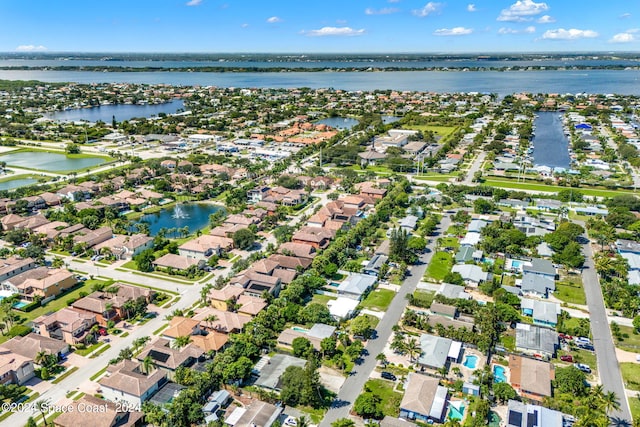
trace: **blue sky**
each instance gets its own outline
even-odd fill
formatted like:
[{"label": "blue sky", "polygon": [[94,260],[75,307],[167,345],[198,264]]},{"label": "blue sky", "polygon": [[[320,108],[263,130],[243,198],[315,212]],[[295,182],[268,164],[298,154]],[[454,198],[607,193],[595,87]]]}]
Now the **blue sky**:
[{"label": "blue sky", "polygon": [[0,51],[101,52],[269,52],[277,53],[320,52],[372,53],[377,52],[401,53],[406,52],[449,53],[581,51],[640,51],[640,0],[540,0],[477,0],[473,1],[361,0],[190,0],[0,0]]}]

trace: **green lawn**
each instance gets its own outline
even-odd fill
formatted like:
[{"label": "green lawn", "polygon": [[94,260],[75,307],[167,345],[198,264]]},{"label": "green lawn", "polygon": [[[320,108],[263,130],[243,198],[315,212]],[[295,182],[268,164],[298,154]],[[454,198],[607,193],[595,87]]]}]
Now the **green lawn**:
[{"label": "green lawn", "polygon": [[429,308],[431,305],[435,296],[435,292],[433,291],[416,290],[413,294],[413,304],[419,307],[425,308]]},{"label": "green lawn", "polygon": [[625,362],[620,364],[620,366],[625,386],[628,390],[640,391],[640,364]]},{"label": "green lawn", "polygon": [[515,351],[515,336],[513,335],[509,335],[503,334],[500,339],[500,341],[503,347],[504,347],[508,350]]},{"label": "green lawn", "polygon": [[561,281],[556,283],[556,291],[552,294],[562,301],[571,304],[586,305],[586,298],[584,290],[581,284],[578,284],[565,281]]},{"label": "green lawn", "polygon": [[444,237],[439,239],[440,245],[440,247],[445,248],[451,248],[455,250],[457,250],[460,246],[460,244],[458,238],[454,237]]},{"label": "green lawn", "polygon": [[336,298],[336,297],[320,294],[314,294],[312,299],[311,302],[321,304],[326,306],[329,301],[337,299]]},{"label": "green lawn", "polygon": [[[570,189],[570,187],[557,186],[538,183],[522,182],[519,183],[507,178],[499,178],[493,177],[484,181],[484,184],[490,186],[504,188],[551,192],[558,192],[565,189]],[[575,190],[587,196],[612,197],[622,194],[636,194],[632,191],[622,190],[612,190],[588,188],[575,188]]]},{"label": "green lawn", "polygon": [[435,135],[440,136],[444,139],[455,131],[457,127],[455,126],[449,126],[427,125],[410,125],[408,126],[404,126],[405,129],[418,130],[422,132],[429,131],[433,132]]},{"label": "green lawn", "polygon": [[628,401],[633,419],[637,419],[640,418],[640,398],[636,397],[630,397],[629,396]]},{"label": "green lawn", "polygon": [[433,257],[427,269],[426,276],[427,279],[431,279],[437,281],[442,281],[444,278],[450,271],[453,265],[453,257],[450,253],[446,252],[436,252]]},{"label": "green lawn", "polygon": [[70,375],[72,374],[79,369],[77,366],[75,366],[73,367],[57,377],[52,381],[51,380],[52,384],[56,384],[60,382]]},{"label": "green lawn", "polygon": [[86,356],[102,346],[106,344],[102,342],[98,342],[83,349],[79,349],[75,351],[75,353],[81,356]]},{"label": "green lawn", "polygon": [[387,289],[377,289],[369,294],[365,300],[361,303],[361,307],[378,311],[384,311],[390,304],[396,294],[395,292]]},{"label": "green lawn", "polygon": [[640,353],[640,334],[633,334],[633,328],[631,327],[619,325],[620,330],[623,337],[622,341],[614,338],[617,347],[623,350],[636,353]]},{"label": "green lawn", "polygon": [[383,407],[382,408],[384,415],[395,417],[399,416],[399,409],[403,394],[398,392],[394,391],[394,382],[381,379],[373,379],[366,382],[364,389],[372,392],[381,398]]}]

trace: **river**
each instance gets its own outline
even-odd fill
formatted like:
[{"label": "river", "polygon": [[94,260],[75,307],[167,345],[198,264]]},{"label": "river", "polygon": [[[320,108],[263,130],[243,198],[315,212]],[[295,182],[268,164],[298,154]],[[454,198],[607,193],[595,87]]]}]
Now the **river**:
[{"label": "river", "polygon": [[37,80],[46,82],[113,83],[166,84],[188,86],[198,85],[205,86],[265,88],[295,88],[299,87],[330,88],[354,91],[364,91],[390,89],[396,90],[427,91],[440,93],[467,92],[496,93],[501,96],[520,92],[541,93],[594,93],[632,95],[640,95],[640,70],[528,71],[482,71],[478,72],[446,71],[350,72],[266,72],[262,73],[222,72],[111,72],[77,71],[15,70],[0,70],[0,79],[15,80]]}]

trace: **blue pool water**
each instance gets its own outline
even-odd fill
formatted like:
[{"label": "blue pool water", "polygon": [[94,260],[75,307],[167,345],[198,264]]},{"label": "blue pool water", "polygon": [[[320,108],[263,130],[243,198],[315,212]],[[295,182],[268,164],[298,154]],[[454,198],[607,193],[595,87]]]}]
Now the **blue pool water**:
[{"label": "blue pool water", "polygon": [[448,417],[449,419],[458,420],[462,420],[464,416],[465,407],[464,404],[460,403],[457,408],[454,404],[450,404],[449,408]]},{"label": "blue pool water", "polygon": [[493,369],[494,381],[496,383],[501,383],[506,382],[506,377],[505,372],[506,374],[506,369],[502,366],[498,365],[494,365]]},{"label": "blue pool water", "polygon": [[18,309],[23,308],[23,307],[28,305],[29,303],[23,301],[19,301],[15,303],[14,302],[13,307]]},{"label": "blue pool water", "polygon": [[330,281],[329,286],[335,287],[339,287],[340,284],[335,282],[331,282]]},{"label": "blue pool water", "polygon": [[296,326],[294,326],[293,325],[292,330],[299,332],[301,332],[305,333],[310,332],[307,329]]},{"label": "blue pool water", "polygon": [[463,365],[464,366],[471,369],[475,369],[477,365],[478,357],[474,355],[467,355],[465,358]]},{"label": "blue pool water", "polygon": [[522,261],[516,260],[512,260],[511,263],[512,268],[520,268],[522,264]]}]

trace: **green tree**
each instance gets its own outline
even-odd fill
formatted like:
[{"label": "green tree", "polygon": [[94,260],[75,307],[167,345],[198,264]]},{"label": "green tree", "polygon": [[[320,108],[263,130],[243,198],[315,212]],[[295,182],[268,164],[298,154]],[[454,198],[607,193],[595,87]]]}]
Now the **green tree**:
[{"label": "green tree", "polygon": [[504,403],[510,400],[517,398],[517,393],[512,386],[505,382],[501,382],[493,385],[493,391],[494,395],[499,402]]},{"label": "green tree", "polygon": [[78,144],[70,143],[68,143],[65,148],[65,152],[68,154],[78,154],[81,152],[80,147]]},{"label": "green tree", "polygon": [[341,418],[331,423],[331,427],[355,427],[355,422],[349,419],[345,418]]},{"label": "green tree", "polygon": [[381,406],[381,398],[373,393],[371,392],[365,392],[358,396],[354,403],[354,412],[355,412],[362,417],[365,418],[381,419],[384,415]]},{"label": "green tree", "polygon": [[367,315],[360,315],[351,321],[350,326],[350,330],[353,336],[361,336],[367,339],[370,337],[373,332],[371,325],[371,321]]},{"label": "green tree", "polygon": [[147,272],[153,271],[153,261],[155,261],[155,257],[153,249],[146,249],[132,259],[136,262],[137,267],[140,271]]},{"label": "green tree", "polygon": [[307,338],[301,337],[296,337],[292,342],[292,347],[294,356],[306,358],[313,352],[313,347],[311,343]]},{"label": "green tree", "polygon": [[487,214],[491,213],[495,210],[495,206],[491,201],[480,198],[474,201],[474,213],[481,214]]},{"label": "green tree", "polygon": [[233,234],[233,242],[235,247],[241,249],[250,249],[255,242],[256,236],[254,232],[248,228],[244,228],[237,231]]},{"label": "green tree", "polygon": [[584,396],[587,390],[586,375],[580,370],[573,366],[556,369],[555,380],[554,384],[559,393],[569,393],[578,396]]}]

